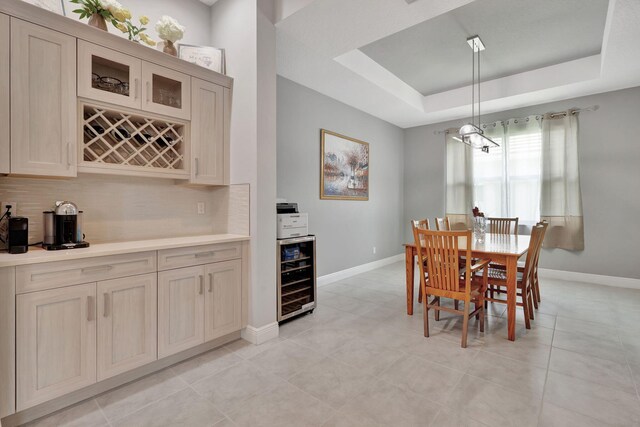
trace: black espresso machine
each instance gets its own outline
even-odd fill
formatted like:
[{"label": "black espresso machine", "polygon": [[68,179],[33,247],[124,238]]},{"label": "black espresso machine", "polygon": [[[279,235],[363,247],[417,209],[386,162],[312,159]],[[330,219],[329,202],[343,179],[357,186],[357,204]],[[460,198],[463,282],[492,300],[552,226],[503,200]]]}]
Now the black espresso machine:
[{"label": "black espresso machine", "polygon": [[49,250],[57,250],[89,247],[89,243],[84,240],[84,235],[82,231],[82,220],[83,212],[78,210],[77,206],[73,203],[68,201],[56,201],[54,210],[43,212],[44,231],[43,248]]}]

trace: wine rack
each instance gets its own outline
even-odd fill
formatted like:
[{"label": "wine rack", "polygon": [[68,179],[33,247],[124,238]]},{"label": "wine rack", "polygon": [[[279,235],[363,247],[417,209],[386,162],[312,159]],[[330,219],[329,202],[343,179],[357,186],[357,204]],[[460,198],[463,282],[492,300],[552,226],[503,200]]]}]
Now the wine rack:
[{"label": "wine rack", "polygon": [[277,266],[278,288],[278,321],[283,321],[307,312],[312,312],[316,306],[316,294],[315,235],[296,238],[278,240],[277,246],[278,258]]},{"label": "wine rack", "polygon": [[187,160],[186,123],[155,118],[144,115],[113,110],[94,105],[84,104],[81,106],[82,116],[82,137],[81,166],[91,169],[82,171],[108,173],[108,170],[127,171],[148,175],[152,174],[174,178],[183,178],[188,176]]}]

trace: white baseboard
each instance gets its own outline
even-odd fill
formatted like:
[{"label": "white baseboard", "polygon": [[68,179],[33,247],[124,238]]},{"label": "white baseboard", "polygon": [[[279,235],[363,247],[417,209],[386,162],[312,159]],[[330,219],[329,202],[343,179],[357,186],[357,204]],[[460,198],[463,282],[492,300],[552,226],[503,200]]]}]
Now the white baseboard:
[{"label": "white baseboard", "polygon": [[317,286],[323,286],[347,278],[397,262],[404,260],[404,254],[400,254],[372,262],[325,275],[317,278]]},{"label": "white baseboard", "polygon": [[539,271],[541,277],[553,279],[574,281],[609,286],[636,289],[640,289],[640,279],[611,276],[592,274],[559,270],[548,269],[540,268]]},{"label": "white baseboard", "polygon": [[258,345],[275,338],[279,337],[279,324],[276,322],[257,328],[247,324],[247,327],[241,331],[241,337],[247,341],[252,343]]}]

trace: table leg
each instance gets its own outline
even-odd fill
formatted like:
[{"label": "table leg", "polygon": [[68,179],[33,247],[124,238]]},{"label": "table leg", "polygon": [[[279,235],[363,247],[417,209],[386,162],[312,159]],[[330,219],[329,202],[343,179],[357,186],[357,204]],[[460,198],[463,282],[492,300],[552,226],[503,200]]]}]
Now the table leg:
[{"label": "table leg", "polygon": [[511,341],[515,341],[516,335],[516,312],[517,280],[517,257],[508,257],[506,262],[507,286],[507,307],[508,329],[508,339]]},{"label": "table leg", "polygon": [[412,247],[407,246],[405,249],[406,278],[407,304],[407,315],[413,315],[413,310],[414,288],[413,284],[414,282],[414,252]]}]

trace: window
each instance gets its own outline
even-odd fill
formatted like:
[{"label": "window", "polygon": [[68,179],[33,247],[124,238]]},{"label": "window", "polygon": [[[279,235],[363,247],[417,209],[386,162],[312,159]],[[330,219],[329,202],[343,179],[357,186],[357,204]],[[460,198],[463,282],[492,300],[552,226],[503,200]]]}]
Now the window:
[{"label": "window", "polygon": [[476,149],[472,150],[473,176],[473,204],[490,217],[519,217],[521,223],[532,225],[540,219],[540,192],[542,136],[539,119],[535,117],[515,119],[503,123],[499,122],[489,125],[485,130],[487,135],[500,145],[491,149],[488,154]]}]

